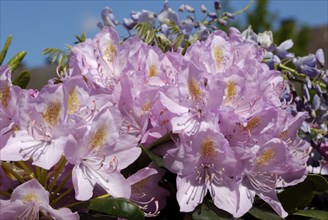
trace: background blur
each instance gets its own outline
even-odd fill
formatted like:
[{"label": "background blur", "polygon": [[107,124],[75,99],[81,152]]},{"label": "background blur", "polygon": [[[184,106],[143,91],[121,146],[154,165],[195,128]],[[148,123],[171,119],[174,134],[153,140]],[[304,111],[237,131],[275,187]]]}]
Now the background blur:
[{"label": "background blur", "polygon": [[[13,40],[4,63],[18,52],[24,50],[28,52],[23,62],[22,68],[31,70],[32,78],[28,88],[40,88],[51,77],[55,75],[55,65],[51,65],[46,62],[46,56],[42,54],[43,49],[47,47],[65,49],[66,44],[72,45],[75,40],[74,35],[79,35],[84,31],[90,39],[98,32],[97,23],[101,20],[100,13],[105,6],[111,7],[116,19],[121,22],[125,18],[129,18],[131,10],[138,11],[145,9],[158,13],[162,10],[164,1],[160,0],[133,0],[81,1],[32,1],[0,0],[0,44],[2,48],[9,34],[13,34]],[[242,14],[237,16],[234,21],[227,23],[243,30],[250,24],[256,32],[270,30],[274,31],[274,41],[278,44],[287,39],[293,39],[294,43],[293,52],[300,56],[315,52],[319,48],[323,48],[327,59],[328,55],[328,0],[256,0],[249,10]],[[172,0],[168,3],[176,12],[181,4],[188,4],[196,9],[197,18],[201,19],[203,15],[200,11],[200,5],[203,4],[212,12],[214,1],[202,1]],[[233,12],[240,10],[248,4],[249,0],[222,0],[223,6],[222,12],[226,11]],[[118,31],[121,36],[127,36],[128,32],[118,25]]]}]

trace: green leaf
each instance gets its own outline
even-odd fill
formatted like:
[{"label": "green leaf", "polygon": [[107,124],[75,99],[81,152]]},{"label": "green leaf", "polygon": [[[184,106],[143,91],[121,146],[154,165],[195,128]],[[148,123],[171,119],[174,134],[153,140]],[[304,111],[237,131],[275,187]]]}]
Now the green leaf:
[{"label": "green leaf", "polygon": [[107,214],[111,216],[125,218],[131,220],[140,220],[144,219],[144,214],[142,210],[135,204],[124,198],[115,198],[109,197],[111,198],[99,198],[90,200],[89,209],[92,210]]},{"label": "green leaf", "polygon": [[172,20],[168,20],[170,21],[165,22],[169,27],[169,29],[172,33],[174,35],[178,35],[183,33],[179,26]]},{"label": "green leaf", "polygon": [[328,213],[327,211],[313,210],[297,210],[297,211],[293,213],[293,215],[297,215],[302,216],[309,217],[321,220],[327,220],[328,218]]},{"label": "green leaf", "polygon": [[165,167],[165,165],[163,160],[164,159],[159,156],[155,154],[149,150],[143,147],[141,147],[142,149],[153,162],[159,167]]},{"label": "green leaf", "polygon": [[223,220],[232,219],[232,216],[228,213],[222,210],[217,208],[214,204],[206,199],[205,199],[203,203],[197,207],[193,213],[192,214],[192,219],[195,220]]},{"label": "green leaf", "polygon": [[286,188],[282,192],[278,194],[278,197],[282,204],[285,210],[289,213],[293,212],[296,208],[304,208],[309,204],[310,204],[312,200],[314,195],[313,191],[313,187],[312,183],[306,180],[301,183],[297,185],[288,187]]},{"label": "green leaf", "polygon": [[43,54],[48,55],[48,59],[49,59],[51,63],[53,63],[57,62],[61,67],[63,65],[68,61],[66,52],[57,48],[46,48],[43,50]]},{"label": "green leaf", "polygon": [[18,53],[8,61],[7,65],[9,65],[11,69],[12,74],[13,73],[21,62],[27,53],[28,52],[24,51]]},{"label": "green leaf", "polygon": [[80,220],[117,220],[117,218],[115,217],[111,217],[107,215],[101,214],[80,214]]},{"label": "green leaf", "polygon": [[175,50],[178,49],[178,48],[182,43],[184,39],[184,35],[182,34],[179,35],[175,38],[173,42]]},{"label": "green leaf", "polygon": [[0,55],[0,65],[1,65],[7,53],[7,52],[12,40],[12,35],[9,35],[5,43],[4,47],[1,52]]},{"label": "green leaf", "polygon": [[248,213],[257,218],[263,220],[261,219],[265,220],[269,220],[267,219],[274,220],[281,220],[282,218],[276,214],[256,207],[252,207],[248,212]]},{"label": "green leaf", "polygon": [[20,72],[18,76],[12,81],[13,85],[16,85],[24,89],[26,88],[30,80],[30,72],[27,70],[23,70],[25,71]]},{"label": "green leaf", "polygon": [[155,38],[155,31],[150,22],[144,22],[137,24],[133,29],[133,30],[137,30],[137,36],[145,42],[145,43],[150,44],[152,43]]},{"label": "green leaf", "polygon": [[85,42],[85,41],[87,38],[85,32],[82,32],[81,36],[77,35],[75,35],[75,37],[77,40],[77,41],[73,43],[76,44],[80,43]]},{"label": "green leaf", "polygon": [[313,190],[317,192],[323,192],[328,191],[328,183],[326,179],[323,176],[319,175],[309,174],[307,178],[306,177],[306,181],[308,181],[313,184]]},{"label": "green leaf", "polygon": [[160,48],[164,53],[168,51],[171,47],[171,43],[167,37],[163,34],[162,33],[158,33],[155,35],[156,45],[156,46]]}]

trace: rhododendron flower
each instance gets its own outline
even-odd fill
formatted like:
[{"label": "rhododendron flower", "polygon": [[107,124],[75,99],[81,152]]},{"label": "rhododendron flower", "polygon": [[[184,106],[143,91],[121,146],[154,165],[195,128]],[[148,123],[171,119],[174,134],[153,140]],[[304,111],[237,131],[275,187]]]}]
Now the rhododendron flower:
[{"label": "rhododendron flower", "polygon": [[163,188],[158,186],[158,182],[160,181],[164,174],[164,170],[154,169],[155,166],[151,164],[151,165],[138,171],[132,175],[128,177],[128,181],[132,188],[131,196],[130,199],[138,204],[145,213],[146,216],[151,217],[158,215],[159,211],[165,207],[166,203],[166,198],[170,193]]},{"label": "rhododendron flower", "polygon": [[131,189],[129,184],[120,171],[125,168],[137,159],[141,152],[141,149],[137,147],[137,141],[135,137],[130,135],[121,135],[120,131],[122,120],[120,113],[115,108],[103,108],[94,118],[89,128],[79,129],[74,132],[75,140],[70,141],[65,150],[65,156],[74,167],[72,173],[72,178],[76,199],[81,200],[87,200],[92,197],[94,188],[96,183],[101,187],[109,194],[115,197],[122,197],[129,198],[131,193]]},{"label": "rhododendron flower", "polygon": [[222,134],[214,130],[207,129],[209,130],[199,132],[191,138],[185,137],[186,140],[182,139],[180,145],[177,149],[168,150],[167,155],[164,157],[168,168],[173,172],[178,174],[177,179],[177,199],[179,203],[181,211],[186,212],[193,211],[198,204],[202,203],[203,199],[209,190],[216,206],[233,214],[237,213],[239,208],[238,192],[236,183],[228,176],[235,175],[238,165],[233,152],[229,147],[229,143]]},{"label": "rhododendron flower", "polygon": [[20,125],[18,130],[14,131],[9,138],[5,146],[0,151],[0,159],[6,161],[17,161],[21,160],[25,161],[31,159],[33,160],[33,164],[48,170],[56,164],[62,156],[64,147],[66,143],[71,137],[65,124],[67,110],[64,106],[64,97],[62,87],[61,85],[47,85],[40,92],[35,103],[26,104],[29,108],[29,118],[25,125]]},{"label": "rhododendron flower", "polygon": [[66,208],[62,208],[58,210],[53,209],[49,204],[49,192],[45,190],[39,182],[35,178],[30,180],[16,187],[12,193],[10,200],[0,200],[0,215],[2,219],[39,219],[40,217],[47,218],[63,220],[76,220],[80,218],[77,212],[73,213],[70,209]]}]

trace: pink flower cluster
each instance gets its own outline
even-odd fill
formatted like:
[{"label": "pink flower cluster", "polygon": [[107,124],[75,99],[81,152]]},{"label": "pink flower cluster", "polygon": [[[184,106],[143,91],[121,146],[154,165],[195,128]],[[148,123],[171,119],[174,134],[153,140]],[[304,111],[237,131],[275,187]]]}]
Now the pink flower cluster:
[{"label": "pink flower cluster", "polygon": [[205,41],[193,43],[184,55],[179,52],[162,52],[156,47],[147,45],[134,36],[120,43],[116,31],[105,27],[95,37],[77,45],[71,49],[69,71],[58,81],[52,81],[39,92],[24,90],[11,84],[8,68],[2,67],[0,78],[1,86],[1,136],[0,161],[30,161],[35,165],[47,170],[52,169],[64,156],[72,170],[72,182],[77,200],[88,200],[98,193],[107,193],[114,197],[126,197],[138,203],[150,214],[165,206],[165,198],[169,193],[157,185],[164,172],[151,165],[126,178],[120,172],[138,159],[141,152],[140,144],[146,147],[166,134],[172,134],[172,142],[158,147],[154,150],[164,158],[166,169],[176,174],[177,198],[181,212],[192,212],[209,192],[215,205],[237,217],[244,215],[252,206],[255,195],[261,197],[282,217],[288,216],[276,196],[277,189],[302,182],[306,176],[306,162],[311,147],[297,136],[297,131],[306,115],[300,112],[294,117],[285,110],[286,104],[280,102],[279,97],[284,87],[284,81],[279,72],[272,70],[262,62],[262,51],[253,44],[244,41],[239,31],[232,28],[228,34],[218,30]]}]

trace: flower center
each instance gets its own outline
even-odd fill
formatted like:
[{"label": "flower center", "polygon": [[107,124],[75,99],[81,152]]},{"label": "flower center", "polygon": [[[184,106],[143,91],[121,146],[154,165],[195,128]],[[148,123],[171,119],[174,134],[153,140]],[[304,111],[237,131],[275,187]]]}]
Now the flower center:
[{"label": "flower center", "polygon": [[152,105],[153,104],[149,101],[147,101],[142,107],[142,111],[144,112],[148,112],[150,109]]},{"label": "flower center", "polygon": [[0,90],[0,100],[3,106],[6,108],[8,107],[8,100],[10,96],[10,88],[8,85],[6,86]]},{"label": "flower center", "polygon": [[215,48],[214,46],[213,52],[213,56],[215,61],[218,66],[222,64],[223,56],[223,52],[221,48],[217,46]]},{"label": "flower center", "polygon": [[145,186],[149,181],[150,180],[149,177],[146,178],[136,183],[131,186],[132,187],[132,191],[136,193],[142,193]]},{"label": "flower center", "polygon": [[275,150],[272,148],[268,149],[266,149],[256,161],[256,165],[261,166],[265,166],[269,164],[275,156],[276,154]]},{"label": "flower center", "polygon": [[76,111],[80,106],[80,101],[79,101],[77,93],[75,88],[73,89],[69,92],[68,101],[68,113],[70,114],[74,114]]},{"label": "flower center", "polygon": [[23,197],[22,201],[25,203],[34,202],[36,203],[39,203],[40,201],[39,197],[33,192],[29,193],[28,193]]},{"label": "flower center", "polygon": [[190,94],[192,98],[192,99],[197,100],[201,98],[202,94],[201,88],[198,86],[197,82],[193,79],[192,79],[188,81],[188,89]]},{"label": "flower center", "polygon": [[252,130],[260,125],[260,119],[258,117],[254,117],[250,120],[249,120],[246,127],[244,127],[244,130],[252,131]]},{"label": "flower center", "polygon": [[287,138],[288,134],[288,130],[285,130],[281,132],[279,136],[281,139],[285,140]]},{"label": "flower center", "polygon": [[149,78],[153,77],[157,75],[157,70],[155,65],[153,64],[149,66],[148,73]]},{"label": "flower center", "polygon": [[95,150],[96,149],[98,148],[105,143],[107,135],[106,134],[105,129],[106,131],[105,126],[103,126],[99,128],[95,133],[89,142],[89,144],[90,148]]},{"label": "flower center", "polygon": [[117,51],[115,45],[111,42],[109,43],[108,44],[105,50],[105,55],[108,61],[110,62],[112,61],[112,57],[116,55]]},{"label": "flower center", "polygon": [[203,159],[209,158],[210,159],[214,159],[212,158],[216,157],[217,153],[215,149],[214,141],[212,139],[208,138],[207,138],[202,141],[200,152],[202,160]]},{"label": "flower center", "polygon": [[59,117],[61,110],[61,103],[58,101],[57,101],[49,104],[46,111],[42,113],[42,115],[44,119],[50,126],[54,126],[58,123],[59,119]]}]

